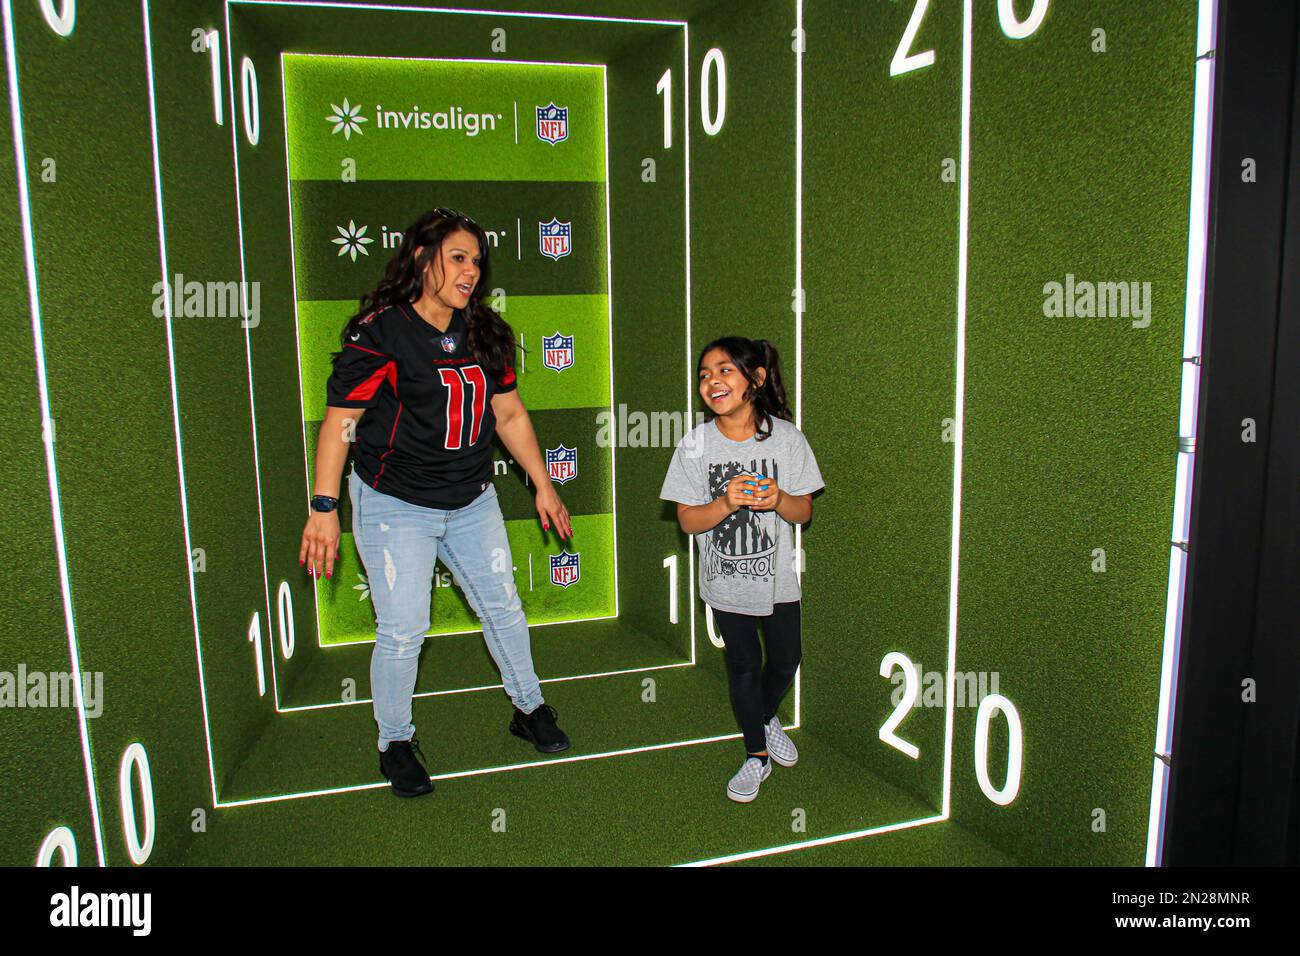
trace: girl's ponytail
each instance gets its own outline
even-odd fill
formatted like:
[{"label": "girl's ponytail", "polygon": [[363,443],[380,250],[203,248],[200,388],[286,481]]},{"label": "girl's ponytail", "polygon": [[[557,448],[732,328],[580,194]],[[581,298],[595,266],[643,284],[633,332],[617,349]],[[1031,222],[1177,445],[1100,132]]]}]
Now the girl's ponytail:
[{"label": "girl's ponytail", "polygon": [[771,416],[792,422],[793,417],[789,407],[780,368],[779,355],[774,345],[765,339],[754,341],[755,350],[761,354],[761,364],[766,370],[766,377],[762,387],[755,390],[754,401],[759,433],[758,440],[763,440],[771,435]]}]

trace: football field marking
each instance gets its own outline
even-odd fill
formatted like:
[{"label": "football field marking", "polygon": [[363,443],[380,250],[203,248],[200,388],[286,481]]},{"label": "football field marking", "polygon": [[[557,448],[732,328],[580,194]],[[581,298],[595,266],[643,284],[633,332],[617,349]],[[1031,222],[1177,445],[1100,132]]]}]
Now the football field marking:
[{"label": "football field marking", "polygon": [[[539,19],[552,19],[668,26],[682,26],[684,33],[684,62],[689,65],[689,41],[686,33],[687,25],[684,21],[639,19],[540,13],[520,13],[479,10],[461,10],[433,7],[390,7],[366,4],[322,2],[316,3],[287,3],[283,0],[226,0],[225,11],[227,34],[227,64],[233,69],[233,40],[229,11],[234,3],[262,6],[289,6],[296,10],[305,7],[330,7],[358,9],[367,11],[388,10],[395,12],[425,12],[474,15],[516,16]],[[344,705],[344,702],[314,705],[298,708],[281,706],[276,679],[274,642],[269,635],[270,626],[269,583],[266,566],[264,525],[261,524],[262,512],[259,471],[258,483],[259,501],[259,524],[262,543],[264,591],[267,603],[268,639],[271,646],[275,714],[284,713],[301,709],[323,709],[328,707]],[[285,113],[285,127],[286,184],[288,192],[291,238],[292,234],[292,181],[289,168],[287,106],[284,82],[283,60],[286,55],[330,56],[351,58],[445,60],[450,58],[383,57],[346,54],[293,54],[289,51],[281,51],[281,76],[282,108]],[[240,189],[238,138],[233,128],[238,124],[232,123],[232,141],[234,148],[237,217],[240,246],[241,278],[246,280],[242,217],[242,197]],[[605,64],[562,63],[547,61],[519,61],[496,59],[475,59],[465,58],[454,61],[499,64],[528,64],[550,66],[585,66],[605,70]],[[607,268],[611,252],[609,228],[608,133],[608,92],[606,83],[605,94],[606,111],[605,124],[606,206],[607,229],[606,242]],[[690,233],[689,210],[689,82],[688,78],[686,97],[687,143],[686,162],[686,194],[687,268],[689,273],[689,237]],[[676,663],[641,668],[551,679],[556,682],[671,668],[684,665]],[[252,379],[251,350],[246,326],[245,335],[249,366],[250,406],[253,410],[253,430],[255,446],[255,466],[257,461],[256,444],[256,410],[252,403]],[[612,296],[610,292],[607,296],[609,312],[611,414],[613,409]],[[295,338],[299,339],[297,325],[298,306],[295,262],[292,267],[295,316]],[[327,649],[320,643],[319,597],[314,594],[317,626],[317,649]],[[494,689],[489,687],[425,693],[417,696],[434,696],[442,694]],[[214,794],[214,806],[230,806],[216,800],[215,770],[209,760],[209,772]],[[201,670],[200,677],[205,723],[206,727],[208,719],[205,687]],[[687,305],[688,316],[687,339],[687,351],[689,360],[690,346],[689,308],[690,303],[688,278]],[[300,407],[302,392],[301,359],[301,345],[298,349]],[[306,435],[304,418],[303,430],[304,472],[308,471],[306,464]],[[691,627],[691,639],[692,663],[694,663],[694,621],[692,616]],[[617,557],[615,553],[615,610],[617,615]],[[465,771],[464,775],[479,773],[496,772],[496,767],[478,771]],[[578,621],[544,622],[538,625],[529,624],[530,628],[555,623],[578,623]],[[230,90],[232,115],[234,115],[234,82]],[[617,550],[617,527],[615,514],[614,519],[614,549]],[[336,646],[348,646],[374,642],[358,641]],[[655,747],[676,746],[680,743],[667,743]],[[607,287],[613,279],[607,270]],[[603,620],[607,616],[581,620]],[[291,263],[295,260],[291,242]],[[464,633],[480,633],[480,628]],[[517,242],[521,242],[517,228]],[[615,451],[611,447],[611,459]],[[353,701],[346,704],[363,703]]]},{"label": "football field marking", "polygon": [[106,865],[102,831],[86,714],[81,659],[73,607],[56,458],[51,423],[49,385],[45,362],[45,345],[27,171],[28,161],[22,115],[11,0],[3,0],[0,14],[2,18],[10,99],[11,121],[25,270],[42,422],[42,442],[50,502],[61,598],[85,777],[97,857],[100,866]]}]

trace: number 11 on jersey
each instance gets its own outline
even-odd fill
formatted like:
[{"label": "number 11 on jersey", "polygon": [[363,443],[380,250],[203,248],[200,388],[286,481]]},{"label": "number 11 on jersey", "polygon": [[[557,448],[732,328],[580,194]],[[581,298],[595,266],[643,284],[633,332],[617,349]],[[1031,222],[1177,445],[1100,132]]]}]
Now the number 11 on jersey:
[{"label": "number 11 on jersey", "polygon": [[444,447],[449,450],[462,449],[464,380],[469,382],[473,387],[472,415],[470,425],[470,433],[465,447],[472,447],[477,441],[485,411],[486,381],[483,370],[477,365],[470,365],[459,368],[439,368],[441,382],[448,389],[448,399]]}]

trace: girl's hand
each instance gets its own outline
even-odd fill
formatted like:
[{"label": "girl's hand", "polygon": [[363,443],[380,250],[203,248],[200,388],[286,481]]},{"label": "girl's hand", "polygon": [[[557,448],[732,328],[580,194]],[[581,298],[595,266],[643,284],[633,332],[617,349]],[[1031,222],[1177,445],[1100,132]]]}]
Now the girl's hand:
[{"label": "girl's hand", "polygon": [[573,533],[569,514],[566,508],[558,497],[553,485],[549,484],[538,488],[535,498],[535,504],[539,515],[542,521],[543,529],[548,531],[553,525],[561,538],[566,540],[571,538]]},{"label": "girl's hand", "polygon": [[754,489],[753,501],[750,505],[751,510],[758,511],[775,511],[782,500],[783,493],[772,478],[762,478],[754,480]]},{"label": "girl's hand", "polygon": [[733,513],[741,507],[752,507],[756,499],[756,494],[761,483],[753,474],[743,473],[732,478],[728,483],[725,490],[725,496],[729,510]]},{"label": "girl's hand", "polygon": [[303,534],[300,549],[300,566],[307,563],[308,573],[318,578],[323,570],[326,578],[331,577],[340,539],[340,528],[337,510],[329,512],[312,512],[307,521]]}]

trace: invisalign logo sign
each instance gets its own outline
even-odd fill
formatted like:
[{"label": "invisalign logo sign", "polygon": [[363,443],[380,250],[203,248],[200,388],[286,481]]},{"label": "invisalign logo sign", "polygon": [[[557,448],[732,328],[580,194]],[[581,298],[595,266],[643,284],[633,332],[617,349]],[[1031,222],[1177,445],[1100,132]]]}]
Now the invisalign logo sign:
[{"label": "invisalign logo sign", "polygon": [[358,253],[369,255],[366,245],[372,243],[375,239],[365,236],[369,226],[363,225],[359,227],[350,219],[347,227],[335,226],[340,236],[332,239],[333,243],[339,246],[338,256],[350,255],[352,261],[356,262]]},{"label": "invisalign logo sign", "polygon": [[352,106],[345,97],[341,107],[331,103],[333,113],[325,119],[333,125],[332,134],[342,133],[348,141],[353,132],[362,135],[361,123],[368,122],[367,118],[360,115],[360,105]]},{"label": "invisalign logo sign", "polygon": [[[475,112],[454,104],[435,111],[422,110],[418,104],[398,110],[386,110],[378,103],[374,110],[374,130],[394,130],[455,131],[469,137],[477,137],[480,132],[496,130],[498,122],[503,120],[503,113]],[[332,125],[331,134],[341,134],[349,141],[352,134],[363,135],[361,124],[371,121],[361,113],[361,104],[352,105],[347,97],[340,104],[330,103],[331,113],[324,119]],[[556,121],[564,126],[564,137],[567,137],[567,111]]]}]

